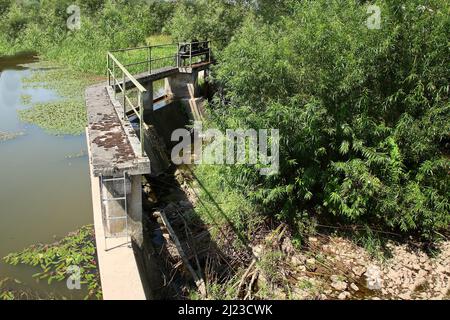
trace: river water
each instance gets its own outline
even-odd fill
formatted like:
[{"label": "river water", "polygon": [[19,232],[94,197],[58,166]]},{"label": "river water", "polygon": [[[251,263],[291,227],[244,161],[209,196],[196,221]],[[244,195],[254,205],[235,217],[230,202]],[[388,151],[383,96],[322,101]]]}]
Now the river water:
[{"label": "river water", "polygon": [[[17,111],[29,107],[22,104],[21,99],[22,94],[31,96],[31,103],[41,103],[62,99],[54,91],[42,88],[24,88],[23,79],[32,72],[19,64],[30,61],[28,56],[21,56],[7,60],[0,58],[0,132],[21,132],[25,134],[9,141],[0,141],[0,257],[37,243],[51,243],[84,225],[93,224],[88,160],[87,156],[73,158],[67,157],[87,150],[85,136],[56,136],[45,133],[40,127],[23,123],[19,120]],[[48,293],[75,299],[84,297],[85,290],[69,291],[64,282],[47,285],[46,281],[37,282],[31,276],[39,270],[28,266],[11,266],[0,261],[0,279],[7,277],[18,280],[24,286],[32,289],[45,297]]]},{"label": "river water", "polygon": [[[34,104],[63,100],[54,90],[47,89],[44,83],[40,86],[33,84],[31,89],[24,84],[24,79],[30,76],[33,71],[26,66],[38,60],[32,54],[21,54],[11,57],[0,57],[0,133],[24,133],[13,139],[0,142],[0,281],[5,278],[17,280],[17,289],[29,289],[40,297],[45,298],[50,297],[74,299],[83,299],[87,292],[86,288],[73,291],[67,289],[65,282],[47,284],[46,280],[38,282],[31,277],[41,269],[22,265],[12,266],[4,263],[1,258],[12,252],[16,252],[36,243],[52,243],[61,239],[69,233],[93,222],[87,150],[85,135],[75,136],[60,136],[50,135],[37,126],[24,123],[19,120],[17,111],[28,108]],[[154,98],[164,94],[164,81],[154,82]],[[164,100],[154,105],[155,111],[167,105]],[[22,94],[32,98],[26,105],[22,102]]]}]

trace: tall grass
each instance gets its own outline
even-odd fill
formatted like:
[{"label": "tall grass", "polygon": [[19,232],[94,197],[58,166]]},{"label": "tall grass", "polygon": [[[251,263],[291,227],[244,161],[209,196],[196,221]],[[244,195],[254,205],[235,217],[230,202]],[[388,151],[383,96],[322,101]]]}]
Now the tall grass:
[{"label": "tall grass", "polygon": [[[40,5],[34,6],[25,2],[19,2],[11,0],[1,14],[0,27],[0,55],[13,54],[22,51],[35,51],[46,59],[61,63],[79,71],[100,74],[105,74],[106,58],[106,52],[113,49],[143,45],[148,42],[168,40],[164,35],[149,39],[149,35],[160,33],[167,16],[171,14],[172,3],[156,2],[149,4],[145,1],[136,1],[125,3],[109,0],[82,0],[70,1],[66,0],[58,1],[50,0],[41,2]],[[67,28],[67,20],[70,15],[66,13],[66,8],[72,4],[80,5],[81,11],[81,29],[72,31]]]}]

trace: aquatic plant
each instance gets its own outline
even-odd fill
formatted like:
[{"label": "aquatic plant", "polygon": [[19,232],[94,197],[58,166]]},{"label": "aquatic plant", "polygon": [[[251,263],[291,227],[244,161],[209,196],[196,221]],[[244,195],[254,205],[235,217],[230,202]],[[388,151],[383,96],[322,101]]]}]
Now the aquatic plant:
[{"label": "aquatic plant", "polygon": [[32,96],[28,94],[22,94],[21,97],[21,103],[24,105],[30,105],[32,100]]},{"label": "aquatic plant", "polygon": [[102,80],[103,79],[93,75],[75,71],[60,65],[54,62],[40,61],[40,62],[27,65],[27,67],[32,71],[30,75],[22,80],[25,89],[30,88],[43,88],[53,90],[61,97],[66,99],[83,100],[84,96],[84,91],[86,87],[94,83]]},{"label": "aquatic plant", "polygon": [[0,301],[3,300],[54,300],[58,297],[51,293],[42,294],[34,289],[24,286],[23,286],[22,282],[17,279],[8,278],[8,277],[6,278],[0,279]]},{"label": "aquatic plant", "polygon": [[87,120],[84,104],[82,102],[72,101],[63,101],[51,103],[38,104],[29,109],[18,111],[20,120],[28,123],[37,125],[41,127],[50,134],[61,135],[78,135],[83,133]]},{"label": "aquatic plant", "polygon": [[70,275],[69,268],[76,266],[80,269],[80,283],[87,286],[88,292],[86,299],[101,299],[102,296],[96,258],[96,250],[93,225],[83,227],[77,231],[70,234],[58,242],[53,244],[47,245],[41,244],[31,246],[20,252],[10,254],[2,259],[7,263],[13,265],[23,264],[35,267],[39,267],[42,270],[32,276],[39,280],[46,279],[49,284],[55,281],[65,281]]}]

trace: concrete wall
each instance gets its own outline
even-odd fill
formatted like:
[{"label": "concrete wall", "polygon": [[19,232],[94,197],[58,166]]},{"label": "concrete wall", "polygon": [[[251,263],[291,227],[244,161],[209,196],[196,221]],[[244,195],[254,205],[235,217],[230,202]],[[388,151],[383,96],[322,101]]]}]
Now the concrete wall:
[{"label": "concrete wall", "polygon": [[180,101],[182,105],[183,105],[191,120],[201,121],[204,116],[204,105],[205,101],[203,97],[201,97],[201,93],[199,85],[199,80],[205,78],[205,71],[194,71],[191,73],[180,73],[165,79],[165,88],[166,94],[176,101]]},{"label": "concrete wall", "polygon": [[[103,207],[104,217],[124,217],[127,210],[128,216],[128,220],[126,223],[125,219],[115,220],[108,220],[104,219],[105,233],[108,236],[126,236],[126,226],[128,221],[128,233],[138,245],[142,245],[142,190],[141,175],[137,175],[135,176],[131,176],[126,179],[125,186],[122,180],[112,181],[104,181],[101,190],[102,194],[101,199],[123,198],[126,192],[126,209],[124,200],[110,201],[103,201]],[[114,177],[105,177],[105,180],[113,178]]]}]

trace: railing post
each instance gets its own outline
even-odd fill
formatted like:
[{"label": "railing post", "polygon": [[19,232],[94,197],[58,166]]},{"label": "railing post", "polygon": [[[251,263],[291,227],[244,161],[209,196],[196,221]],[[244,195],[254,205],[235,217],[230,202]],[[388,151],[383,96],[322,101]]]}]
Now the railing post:
[{"label": "railing post", "polygon": [[208,44],[209,53],[208,54],[208,63],[211,63],[211,41],[208,41],[207,45]]},{"label": "railing post", "polygon": [[141,156],[144,157],[145,153],[145,148],[144,143],[145,145],[145,141],[144,124],[143,126],[144,120],[144,108],[143,104],[142,93],[140,92],[138,96],[139,114],[140,133],[141,151]]},{"label": "railing post", "polygon": [[192,68],[192,41],[190,44],[190,48],[189,46],[190,50],[190,68]]},{"label": "railing post", "polygon": [[180,44],[178,41],[177,45],[177,49],[176,58],[177,68],[180,68]]},{"label": "railing post", "polygon": [[147,52],[147,63],[148,73],[151,74],[151,48],[149,45]]},{"label": "railing post", "polygon": [[109,52],[107,55],[107,71],[108,85],[109,86],[111,85],[110,78],[110,74],[109,63],[110,65],[109,60]]},{"label": "railing post", "polygon": [[126,117],[126,83],[125,85],[126,79],[126,75],[124,71],[123,73],[123,81],[122,85],[123,89],[123,111],[124,113],[123,118],[125,121]]},{"label": "railing post", "polygon": [[116,62],[112,61],[112,71],[113,83],[114,99],[116,99],[116,84],[115,69],[115,63]]},{"label": "railing post", "polygon": [[150,75],[152,71],[152,49],[150,46],[150,52],[149,67],[150,65],[149,69],[150,67],[150,73],[149,71]]}]

